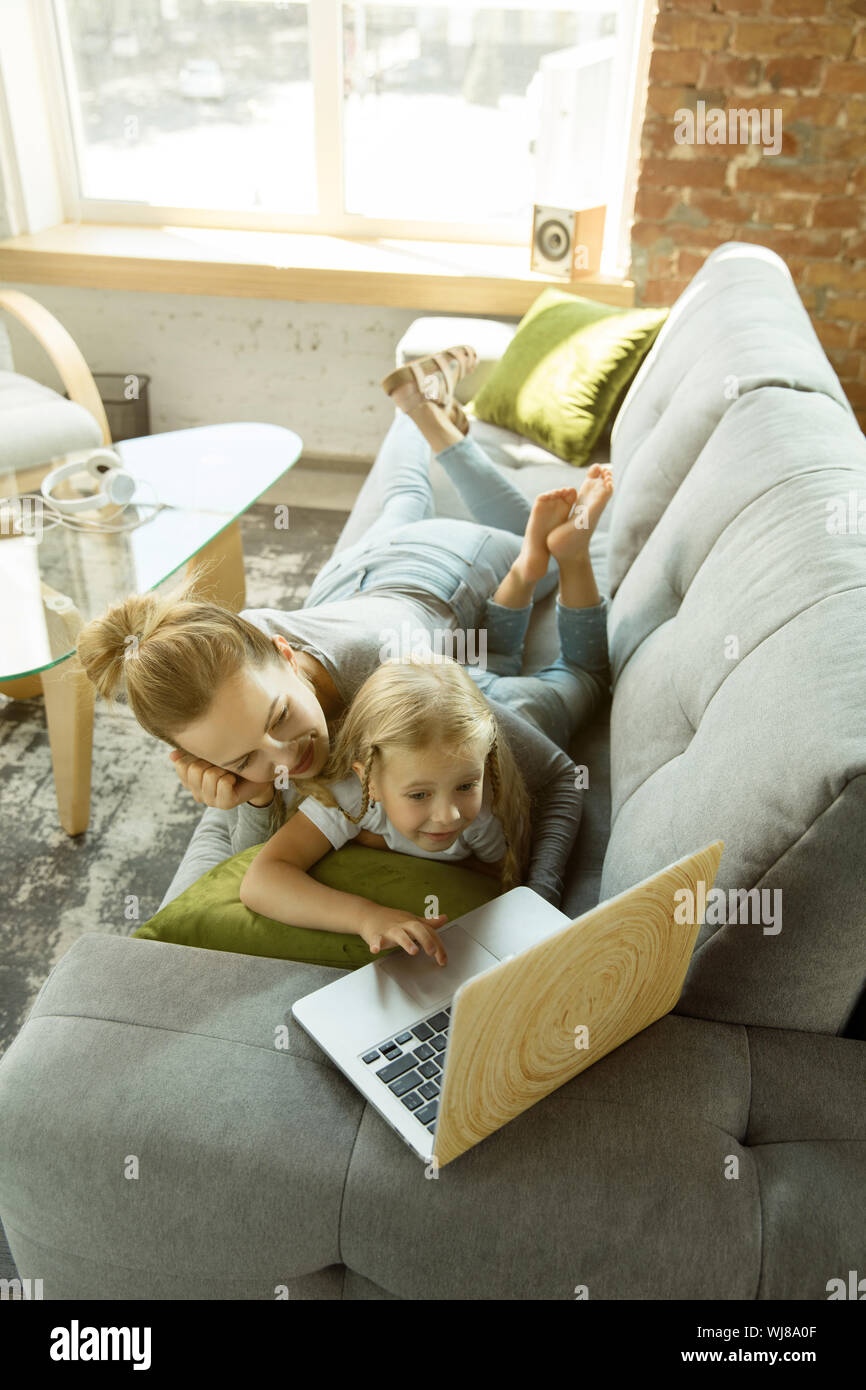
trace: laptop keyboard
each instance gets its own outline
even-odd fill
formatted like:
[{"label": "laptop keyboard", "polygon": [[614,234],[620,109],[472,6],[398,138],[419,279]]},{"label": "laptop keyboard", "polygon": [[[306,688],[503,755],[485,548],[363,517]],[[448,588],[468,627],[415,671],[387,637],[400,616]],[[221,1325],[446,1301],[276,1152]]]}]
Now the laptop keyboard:
[{"label": "laptop keyboard", "polygon": [[451,1004],[363,1052],[361,1060],[375,1070],[376,1075],[430,1133],[434,1133],[438,1116],[440,1089],[451,1017]]}]

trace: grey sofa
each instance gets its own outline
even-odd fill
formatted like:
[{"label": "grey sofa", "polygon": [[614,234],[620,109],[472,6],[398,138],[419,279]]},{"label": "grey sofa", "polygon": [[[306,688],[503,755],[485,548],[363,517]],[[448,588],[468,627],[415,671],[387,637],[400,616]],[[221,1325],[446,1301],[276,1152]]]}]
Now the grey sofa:
[{"label": "grey sofa", "polygon": [[[0,1068],[0,1212],[20,1275],[43,1278],[46,1298],[271,1299],[277,1286],[305,1299],[572,1299],[579,1284],[595,1299],[826,1299],[828,1281],[866,1267],[865,981],[866,919],[862,854],[866,833],[866,723],[864,716],[866,537],[830,524],[834,499],[866,494],[866,445],[781,260],[762,248],[729,243],[714,253],[679,300],[622,406],[610,445],[617,489],[596,554],[607,563],[614,697],[570,750],[589,769],[590,788],[562,907],[574,915],[716,837],[726,844],[716,885],[725,891],[727,919],[704,925],[677,1009],[444,1170],[435,1181],[290,1017],[291,1003],[337,973],[294,963],[185,948],[95,932],[82,937],[55,967]],[[530,494],[573,473],[563,464],[489,430],[479,433]],[[168,897],[225,842],[220,813],[206,811]],[[552,652],[552,596],[534,613],[527,669]],[[371,472],[340,543],[349,543],[376,505],[377,470]],[[466,514],[434,464],[439,509]],[[274,1050],[274,1029],[289,1026],[291,1051]],[[138,1156],[138,1180],[123,1176],[128,1154]]]}]

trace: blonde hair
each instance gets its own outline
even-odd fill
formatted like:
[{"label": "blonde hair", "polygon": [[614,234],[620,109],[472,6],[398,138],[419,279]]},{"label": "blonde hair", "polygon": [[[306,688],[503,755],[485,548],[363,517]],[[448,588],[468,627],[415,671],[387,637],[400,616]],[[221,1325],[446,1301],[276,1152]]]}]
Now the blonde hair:
[{"label": "blonde hair", "polygon": [[328,784],[351,776],[354,761],[363,763],[363,805],[358,815],[342,812],[357,825],[370,805],[369,781],[375,758],[389,748],[412,751],[434,746],[450,752],[472,743],[485,745],[485,771],[490,779],[493,813],[502,825],[506,846],[502,878],[505,891],[522,883],[530,854],[530,798],[521,774],[492,709],[465,669],[452,657],[432,652],[387,660],[372,673],[360,687],[336,732],[328,761],[318,776],[304,781],[303,792],[334,808],[338,805]]},{"label": "blonde hair", "polygon": [[[151,735],[180,749],[176,733],[206,713],[220,684],[250,663],[256,668],[281,659],[271,638],[223,604],[197,597],[198,576],[168,594],[148,593],[130,595],[82,628],[77,642],[77,661],[102,698],[115,706],[123,698],[140,725]],[[269,836],[286,820],[289,811],[279,791],[272,802]],[[313,682],[300,670],[297,677],[319,698]]]}]

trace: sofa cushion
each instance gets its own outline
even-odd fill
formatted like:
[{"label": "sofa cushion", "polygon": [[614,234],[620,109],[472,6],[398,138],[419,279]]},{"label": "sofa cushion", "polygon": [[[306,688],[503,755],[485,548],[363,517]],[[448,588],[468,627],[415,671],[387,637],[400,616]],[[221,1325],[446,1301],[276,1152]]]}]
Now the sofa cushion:
[{"label": "sofa cushion", "polygon": [[467,414],[506,427],[538,443],[562,459],[581,466],[586,464],[600,435],[668,314],[668,309],[620,309],[551,287],[543,291],[525,314],[501,358],[467,408]]},{"label": "sofa cushion", "polygon": [[[363,938],[356,933],[341,933],[296,927],[255,912],[241,902],[239,894],[243,876],[262,846],[256,845],[217,864],[131,934],[137,937],[196,947],[355,969],[399,948],[372,954]],[[497,881],[455,863],[441,863],[391,851],[350,844],[327,854],[309,870],[311,878],[329,887],[356,894],[383,905],[419,914],[430,894],[437,896],[440,909],[451,920],[486,902],[503,891]]]}]

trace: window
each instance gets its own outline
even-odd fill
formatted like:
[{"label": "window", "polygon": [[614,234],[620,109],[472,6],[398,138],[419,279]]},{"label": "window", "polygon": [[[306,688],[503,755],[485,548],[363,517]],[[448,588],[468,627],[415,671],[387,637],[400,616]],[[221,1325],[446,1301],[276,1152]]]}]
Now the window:
[{"label": "window", "polygon": [[571,5],[489,0],[436,0],[420,5],[324,0],[40,0],[46,61],[58,80],[45,84],[55,94],[54,127],[64,169],[67,219],[234,227],[351,235],[520,244],[527,242],[533,202],[576,208],[607,204],[604,270],[623,268],[623,221],[637,149],[635,126],[651,0],[583,0]]}]

